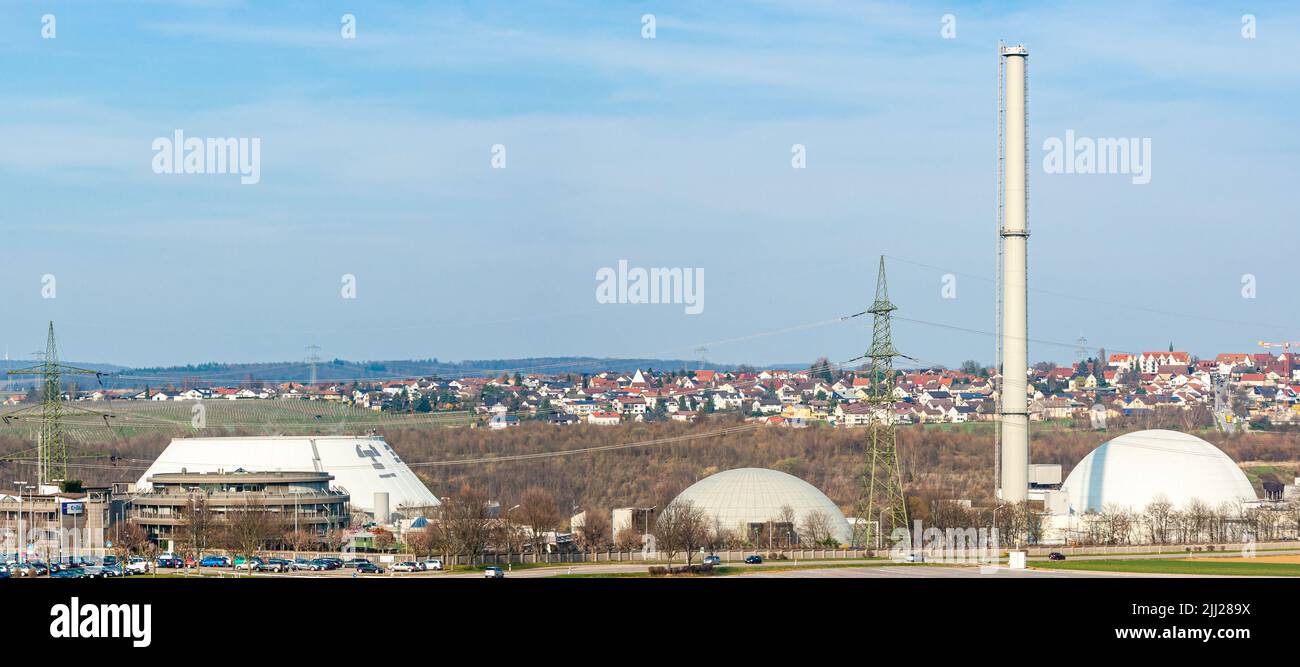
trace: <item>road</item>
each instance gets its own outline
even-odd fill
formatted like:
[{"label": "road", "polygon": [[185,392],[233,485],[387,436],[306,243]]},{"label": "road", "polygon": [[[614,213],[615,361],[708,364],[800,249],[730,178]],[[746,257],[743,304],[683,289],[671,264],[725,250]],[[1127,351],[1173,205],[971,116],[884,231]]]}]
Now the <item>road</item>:
[{"label": "road", "polygon": [[[858,578],[891,577],[934,578],[996,577],[1118,577],[1131,576],[1154,577],[1187,576],[1165,574],[1032,569],[1035,561],[1041,561],[1045,558],[1030,559],[1031,569],[983,568],[972,566],[949,566],[888,564],[849,566],[842,560],[774,561],[756,565],[728,562],[723,565],[736,569],[727,577],[788,578]],[[649,566],[644,563],[623,562],[619,563],[594,563],[522,568],[507,571],[507,578],[546,578],[571,574],[580,575],[644,574]],[[366,579],[428,579],[483,578],[480,570],[458,570],[453,572],[386,573],[382,575],[358,575]],[[1236,552],[1199,552],[1193,554],[1177,553],[1136,555],[1118,554],[1080,556],[1076,559],[1101,560],[1161,559],[1194,557],[1239,556]],[[251,576],[279,578],[353,578],[353,569],[341,569],[323,572],[258,573]],[[209,576],[250,576],[244,572],[237,573],[227,568],[202,568],[202,574]],[[1297,554],[1300,550],[1279,550],[1259,553],[1263,555]],[[161,571],[167,574],[180,571]]]}]

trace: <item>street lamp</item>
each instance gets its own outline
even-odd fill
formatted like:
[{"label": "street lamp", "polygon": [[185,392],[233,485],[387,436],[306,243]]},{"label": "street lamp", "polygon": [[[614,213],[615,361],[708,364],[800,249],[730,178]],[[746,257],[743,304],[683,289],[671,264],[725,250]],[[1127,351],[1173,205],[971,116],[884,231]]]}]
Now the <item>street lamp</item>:
[{"label": "street lamp", "polygon": [[[61,496],[56,496],[57,500],[55,505],[58,518],[59,528],[59,541],[58,543],[59,557],[60,562],[63,558],[64,544],[63,517],[62,504],[63,500]],[[63,484],[64,480],[61,478],[50,480],[60,489],[64,489]],[[74,537],[76,533],[75,520],[74,516]]]},{"label": "street lamp", "polygon": [[[27,484],[22,485],[28,494],[28,524],[27,526],[28,532],[34,532],[34,524],[36,523],[35,512],[35,491],[38,486]],[[26,554],[26,559],[31,559],[30,549]],[[20,498],[22,492],[20,490]],[[33,540],[33,547],[35,543]]]},{"label": "street lamp", "polygon": [[22,489],[26,483],[22,481],[15,481],[14,483],[18,490],[17,494],[18,502],[17,527],[18,531],[18,542],[15,546],[15,559],[21,561],[26,559],[19,558],[19,554],[24,550],[23,546],[25,543],[25,536],[23,528],[22,505]]},{"label": "street lamp", "polygon": [[520,503],[506,509],[506,527],[507,549],[507,570],[512,572],[512,543],[513,525],[510,520],[510,513],[520,507]]},{"label": "street lamp", "polygon": [[[657,508],[657,504],[645,511],[645,529],[643,535],[643,548],[648,544],[650,535],[648,527],[650,515],[654,513]],[[656,558],[658,555],[658,551],[656,547]]]},{"label": "street lamp", "polygon": [[[992,530],[995,536],[998,530],[996,518],[998,511],[1007,505],[1007,503],[1001,503],[994,507],[992,518]],[[999,559],[999,555],[995,554],[995,561]],[[995,550],[997,547],[996,542],[995,544]]]}]

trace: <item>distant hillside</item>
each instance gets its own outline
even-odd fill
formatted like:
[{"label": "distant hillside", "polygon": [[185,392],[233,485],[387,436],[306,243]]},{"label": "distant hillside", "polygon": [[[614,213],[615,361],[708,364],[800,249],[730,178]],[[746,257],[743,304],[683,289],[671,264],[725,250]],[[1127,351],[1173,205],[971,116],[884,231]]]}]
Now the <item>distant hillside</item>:
[{"label": "distant hillside", "polygon": [[[34,385],[37,381],[37,376],[27,375],[9,375],[7,371],[25,369],[41,365],[44,360],[24,359],[0,360],[0,387],[5,390],[22,389]],[[108,373],[116,373],[129,370],[125,367],[101,363],[72,361],[63,361],[62,363],[69,366]],[[79,386],[86,387],[97,386],[94,376],[69,376],[68,381],[76,382]]]},{"label": "distant hillside", "polygon": [[[318,382],[326,382],[432,376],[453,377],[482,376],[498,376],[504,373],[578,374],[605,371],[632,372],[638,369],[675,370],[699,369],[699,360],[593,358],[589,357],[543,357],[539,358],[476,360],[445,362],[437,359],[415,360],[350,361],[338,359],[318,362],[316,368]],[[119,377],[106,379],[105,383],[114,386],[160,385],[169,383],[198,385],[243,383],[251,380],[261,382],[307,382],[310,376],[310,365],[302,361],[271,363],[211,363],[174,367],[138,368],[123,370]],[[734,370],[737,366],[708,363],[706,368],[712,370]]]}]

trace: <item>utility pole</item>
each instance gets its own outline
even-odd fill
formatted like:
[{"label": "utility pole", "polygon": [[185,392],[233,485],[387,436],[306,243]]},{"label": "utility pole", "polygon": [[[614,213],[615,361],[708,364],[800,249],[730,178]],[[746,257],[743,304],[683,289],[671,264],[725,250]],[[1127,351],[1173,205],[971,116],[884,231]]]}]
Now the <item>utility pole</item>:
[{"label": "utility pole", "polygon": [[317,365],[320,360],[319,354],[321,347],[315,344],[306,347],[305,349],[309,354],[307,361],[310,367],[309,386],[314,387],[317,383]]},{"label": "utility pole", "polygon": [[707,358],[708,348],[704,346],[700,346],[694,349],[700,360],[700,370],[707,370]]},{"label": "utility pole", "polygon": [[[67,471],[67,450],[62,419],[69,410],[63,405],[61,376],[66,375],[93,375],[102,386],[102,372],[65,365],[59,362],[53,322],[50,321],[43,363],[31,367],[6,371],[8,375],[31,375],[39,377],[42,387],[41,426],[37,438],[37,450],[38,484],[45,484],[54,479],[69,479]],[[109,415],[76,408],[76,412],[95,414],[104,417],[106,423]],[[5,416],[6,421],[13,418],[16,412]]]},{"label": "utility pole", "polygon": [[[869,372],[869,394],[864,401],[871,407],[872,416],[869,431],[862,492],[858,500],[856,516],[867,519],[878,512],[883,519],[877,528],[878,534],[887,535],[897,528],[907,528],[908,523],[906,503],[898,460],[897,441],[893,410],[895,402],[894,356],[903,356],[892,346],[891,313],[898,308],[889,301],[883,255],[880,260],[875,300],[868,312],[873,315],[871,350],[867,353]],[[869,545],[880,536],[870,534],[871,522],[858,521],[858,525],[867,527],[867,533],[855,536],[858,544]],[[884,523],[885,519],[889,521],[888,530]]]}]

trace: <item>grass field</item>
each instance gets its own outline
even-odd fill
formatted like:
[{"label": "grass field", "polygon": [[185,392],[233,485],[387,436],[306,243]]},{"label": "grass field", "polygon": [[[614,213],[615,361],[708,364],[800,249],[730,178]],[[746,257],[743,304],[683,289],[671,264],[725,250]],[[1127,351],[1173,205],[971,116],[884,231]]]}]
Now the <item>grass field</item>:
[{"label": "grass field", "polygon": [[1251,559],[1152,559],[1076,560],[1035,562],[1032,567],[1051,569],[1080,570],[1153,574],[1240,576],[1269,576],[1273,577],[1300,576],[1300,563],[1268,557]]},{"label": "grass field", "polygon": [[[748,565],[727,565],[715,566],[711,575],[674,575],[679,577],[686,576],[706,577],[711,576],[741,576],[754,574],[816,569],[833,569],[837,568],[899,566],[913,565],[906,563],[897,563],[891,560],[881,559],[854,559],[847,562],[802,564],[792,562],[775,565],[752,566]],[[607,572],[585,573],[576,570],[571,574],[557,575],[557,578],[652,578],[647,569],[633,572]],[[675,561],[673,567],[682,567],[686,563]],[[647,565],[665,564],[661,562],[651,562]]]},{"label": "grass field", "polygon": [[[240,400],[211,399],[203,401],[93,401],[66,403],[64,422],[66,432],[76,441],[93,442],[111,439],[110,428],[119,438],[156,431],[170,435],[196,431],[193,426],[200,405],[207,435],[245,433],[288,434],[330,432],[353,433],[388,427],[433,427],[465,425],[468,419],[465,412],[417,413],[382,413],[328,401],[284,400]],[[9,432],[21,434],[39,426],[39,408],[34,411],[11,408],[2,412],[19,418],[0,423],[0,433]],[[102,416],[85,411],[113,415],[106,421]]]}]

